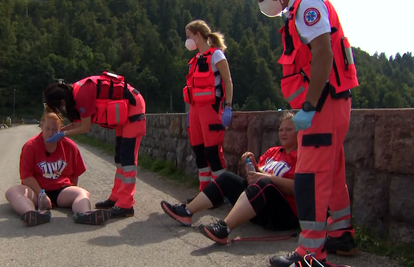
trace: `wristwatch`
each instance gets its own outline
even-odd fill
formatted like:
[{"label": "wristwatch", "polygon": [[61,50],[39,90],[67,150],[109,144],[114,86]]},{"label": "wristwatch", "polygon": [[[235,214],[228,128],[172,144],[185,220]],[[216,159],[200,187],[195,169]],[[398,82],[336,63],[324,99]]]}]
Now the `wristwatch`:
[{"label": "wristwatch", "polygon": [[227,102],[226,104],[225,102],[225,107],[230,107],[231,108],[232,107],[232,103],[231,102]]},{"label": "wristwatch", "polygon": [[302,106],[302,110],[306,112],[312,111],[316,111],[317,110],[315,106],[314,106],[308,101],[307,101],[303,103]]}]

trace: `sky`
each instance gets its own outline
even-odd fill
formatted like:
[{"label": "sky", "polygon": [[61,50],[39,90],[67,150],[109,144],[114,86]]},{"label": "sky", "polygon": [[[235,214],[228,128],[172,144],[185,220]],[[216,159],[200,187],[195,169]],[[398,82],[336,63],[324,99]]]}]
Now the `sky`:
[{"label": "sky", "polygon": [[380,53],[384,52],[388,58],[399,52],[402,55],[407,52],[412,52],[414,56],[414,0],[401,0],[397,1],[383,0],[330,0],[337,12],[346,36],[348,36],[350,42],[353,47],[358,47],[362,50],[372,55],[376,52]]}]

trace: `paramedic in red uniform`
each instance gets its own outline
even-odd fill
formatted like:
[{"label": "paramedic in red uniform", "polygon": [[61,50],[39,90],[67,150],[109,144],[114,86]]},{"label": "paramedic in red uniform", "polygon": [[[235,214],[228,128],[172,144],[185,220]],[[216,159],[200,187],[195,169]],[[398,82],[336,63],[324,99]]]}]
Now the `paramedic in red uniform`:
[{"label": "paramedic in red uniform", "polygon": [[[228,63],[224,53],[226,47],[224,37],[220,32],[212,32],[208,25],[203,20],[194,20],[185,26],[187,39],[185,43],[186,48],[191,51],[198,49],[199,52],[189,61],[189,72],[186,78],[187,82],[183,90],[184,101],[190,105],[189,115],[189,137],[196,159],[196,163],[198,170],[200,183],[199,190],[200,192],[213,180],[225,171],[225,163],[222,147],[224,140],[224,136],[225,128],[230,124],[232,116],[232,108],[233,86]],[[191,197],[186,201],[191,202],[194,197]]]},{"label": "paramedic in red uniform", "polygon": [[[329,1],[317,0],[258,0],[259,7],[265,15],[272,17],[280,15],[284,9],[285,25],[282,29],[284,51],[279,61],[283,68],[283,77],[281,83],[282,93],[293,109],[301,109],[293,118],[298,134],[298,157],[295,176],[294,190],[301,230],[298,247],[294,252],[282,257],[276,255],[269,259],[272,266],[283,267],[306,266],[303,257],[313,252],[313,257],[305,257],[311,266],[320,266],[315,260],[321,262],[323,266],[333,266],[326,261],[327,251],[345,255],[355,254],[355,246],[353,241],[354,231],[350,223],[351,216],[350,201],[346,184],[343,142],[349,126],[351,106],[350,89],[359,86],[351,46],[342,29],[337,13]],[[327,210],[330,214],[327,220]]]},{"label": "paramedic in red uniform", "polygon": [[68,118],[72,123],[50,138],[47,142],[55,142],[64,136],[69,136],[89,132],[93,122],[103,127],[115,129],[116,136],[115,153],[116,172],[112,191],[108,199],[94,204],[97,209],[109,209],[111,213],[111,218],[129,217],[134,215],[134,198],[136,182],[136,170],[138,159],[138,152],[142,136],[146,134],[145,107],[145,102],[139,91],[128,84],[123,77],[112,73],[105,72],[100,75],[87,77],[71,85],[67,85],[62,81],[49,85],[44,91],[44,97],[47,107],[55,112]]}]

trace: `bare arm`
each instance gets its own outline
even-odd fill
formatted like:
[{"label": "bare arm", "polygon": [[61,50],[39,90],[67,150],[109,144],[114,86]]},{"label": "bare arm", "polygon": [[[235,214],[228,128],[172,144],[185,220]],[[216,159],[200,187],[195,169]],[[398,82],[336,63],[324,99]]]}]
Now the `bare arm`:
[{"label": "bare arm", "polygon": [[271,175],[270,179],[282,192],[283,193],[289,195],[294,195],[294,180],[292,179],[283,178],[278,176]]},{"label": "bare arm", "polygon": [[229,68],[228,61],[224,59],[223,59],[216,64],[216,66],[224,83],[225,87],[225,94],[226,96],[225,103],[231,103],[233,98],[233,85]]},{"label": "bare arm", "polygon": [[316,106],[322,92],[329,77],[330,73],[332,69],[333,55],[331,45],[330,33],[326,33],[317,37],[313,40],[310,43],[312,51],[311,74],[311,79],[306,97],[306,101],[308,101],[315,106]]},{"label": "bare arm", "polygon": [[91,128],[91,117],[86,117],[88,118],[81,118],[81,123],[79,124],[78,122],[77,124],[73,129],[66,131],[65,132],[65,136],[75,135],[83,133],[89,132]]},{"label": "bare arm", "polygon": [[40,191],[41,193],[41,188],[38,183],[36,179],[34,177],[30,177],[22,180],[23,185],[25,185],[32,189],[36,195],[39,195]]},{"label": "bare arm", "polygon": [[67,131],[77,128],[82,124],[78,122],[74,122],[72,123],[71,123],[63,127],[62,127],[61,131]]}]

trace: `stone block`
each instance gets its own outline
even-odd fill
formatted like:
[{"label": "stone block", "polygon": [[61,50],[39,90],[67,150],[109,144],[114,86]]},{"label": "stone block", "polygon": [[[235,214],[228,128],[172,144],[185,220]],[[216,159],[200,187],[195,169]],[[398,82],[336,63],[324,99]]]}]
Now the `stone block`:
[{"label": "stone block", "polygon": [[345,159],[347,164],[355,166],[371,167],[373,166],[374,152],[374,138],[375,120],[375,116],[371,114],[363,114],[365,113],[351,116],[351,122],[345,139],[344,144]]},{"label": "stone block", "polygon": [[413,196],[414,188],[414,180],[412,176],[407,176],[392,174],[389,189],[389,199],[390,215],[393,220],[397,222],[405,222],[410,224],[414,226],[414,194]]},{"label": "stone block", "polygon": [[388,214],[388,194],[389,196],[388,188],[390,177],[383,173],[375,173],[374,171],[367,169],[358,169],[356,172],[355,184],[353,188],[353,207],[352,211],[356,224],[360,226],[366,226],[380,234],[384,234],[387,226],[383,223],[386,221]]},{"label": "stone block", "polygon": [[378,116],[375,126],[375,168],[382,171],[406,174],[414,174],[414,123],[414,112],[404,112],[404,110],[396,109],[398,110],[390,110],[387,112],[382,112],[381,116]]}]

